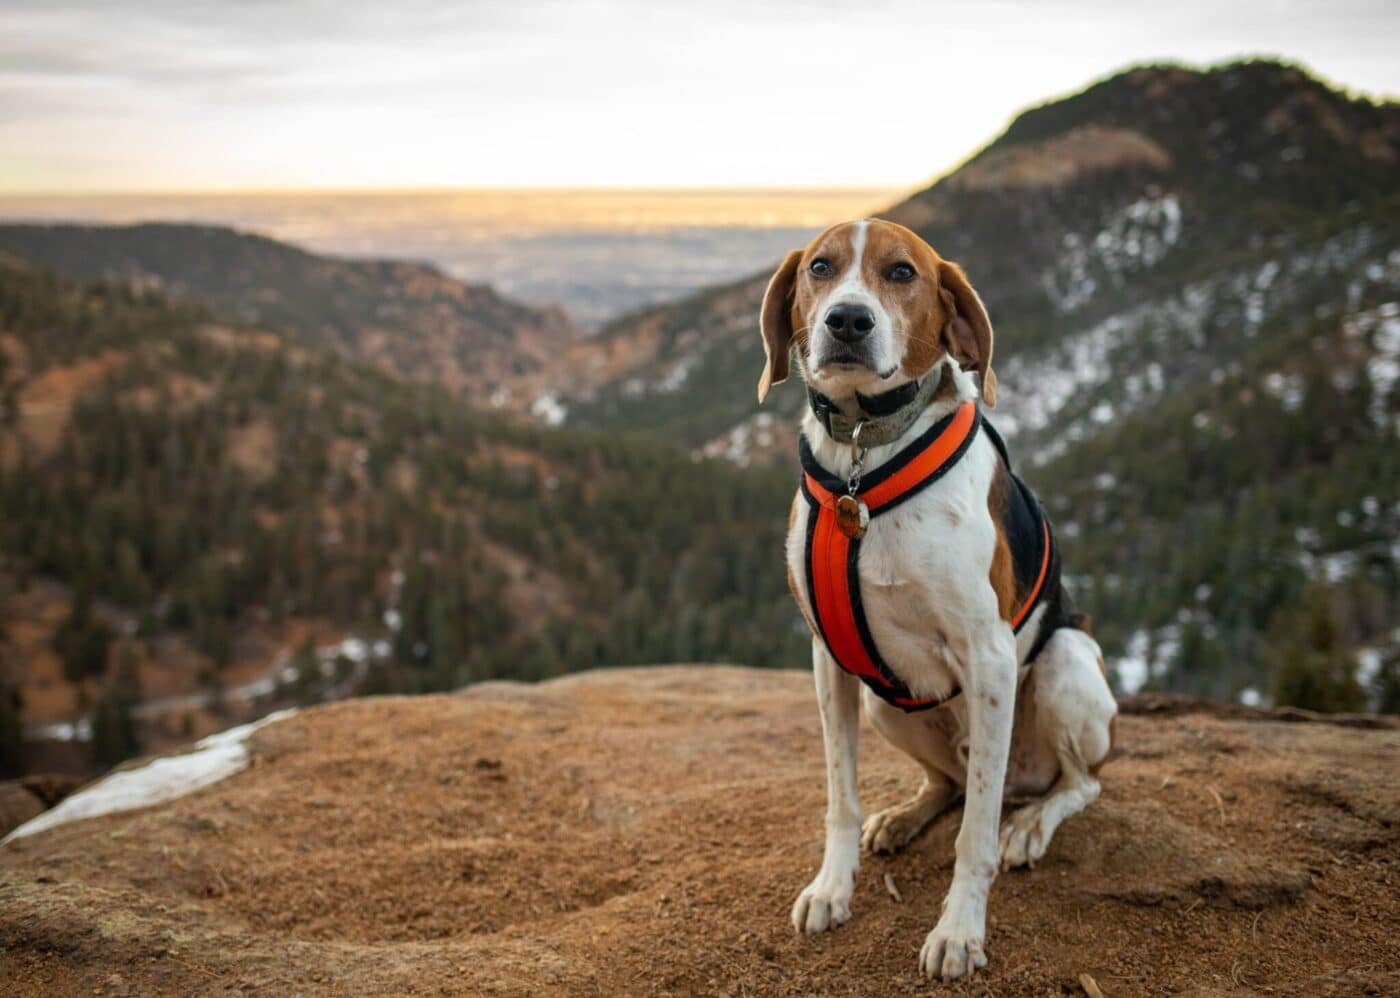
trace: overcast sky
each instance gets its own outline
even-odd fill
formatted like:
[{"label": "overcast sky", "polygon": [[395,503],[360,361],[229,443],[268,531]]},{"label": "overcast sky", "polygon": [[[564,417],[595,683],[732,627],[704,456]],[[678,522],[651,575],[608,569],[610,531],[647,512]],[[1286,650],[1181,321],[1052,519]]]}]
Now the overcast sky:
[{"label": "overcast sky", "polygon": [[1303,62],[1338,84],[1374,95],[1400,94],[1400,3],[1195,0],[1143,5],[1107,1],[986,0],[982,2],[717,0],[675,6],[657,1],[429,3],[413,0],[246,0],[216,4],[194,0],[4,0],[0,5],[0,191],[428,186],[908,186],[945,170],[997,133],[1017,109],[1075,89],[1128,63],[1167,58],[1201,64],[1243,54],[1277,54]]}]

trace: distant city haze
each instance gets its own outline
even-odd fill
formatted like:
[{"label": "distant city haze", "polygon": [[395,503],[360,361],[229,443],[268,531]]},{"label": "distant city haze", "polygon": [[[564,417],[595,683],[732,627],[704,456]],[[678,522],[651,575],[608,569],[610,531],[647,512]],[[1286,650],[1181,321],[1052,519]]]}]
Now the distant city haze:
[{"label": "distant city haze", "polygon": [[696,289],[745,276],[805,242],[821,227],[878,210],[898,198],[895,190],[864,188],[796,191],[746,190],[473,190],[413,192],[313,192],[171,195],[0,196],[0,220],[115,224],[160,221],[226,225],[279,239],[320,254],[427,261],[463,280],[491,284],[500,292],[532,304],[563,306],[575,322],[593,328],[635,307],[672,299]]}]

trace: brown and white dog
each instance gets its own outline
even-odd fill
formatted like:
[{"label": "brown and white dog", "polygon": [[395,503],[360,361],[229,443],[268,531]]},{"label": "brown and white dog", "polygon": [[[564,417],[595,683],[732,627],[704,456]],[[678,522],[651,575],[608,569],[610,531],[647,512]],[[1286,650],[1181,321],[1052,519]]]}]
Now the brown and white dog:
[{"label": "brown and white dog", "polygon": [[[820,508],[801,491],[794,501],[787,544],[790,584],[813,633],[813,664],[826,752],[827,798],[824,857],[819,872],[797,899],[790,916],[798,931],[817,933],[847,921],[861,851],[897,851],[960,796],[966,796],[954,873],[939,919],[922,946],[920,968],[931,978],[957,979],[985,965],[986,900],[997,871],[1038,861],[1059,824],[1095,799],[1101,789],[1094,775],[1112,748],[1116,710],[1097,645],[1059,587],[1057,557],[1051,598],[1042,598],[1015,631],[1012,612],[1027,590],[1012,570],[1000,504],[1018,486],[993,431],[976,433],[946,473],[861,529],[859,559],[852,572],[868,635],[907,695],[941,702],[934,708],[909,712],[866,686],[864,702],[876,730],[920,765],[924,781],[915,795],[864,820],[857,794],[857,729],[863,681],[837,661],[820,626],[812,597],[810,520]],[[768,359],[759,384],[759,399],[786,377],[794,354],[813,397],[849,416],[844,440],[814,405],[801,424],[807,458],[837,482],[847,481],[855,456],[848,429],[870,399],[908,397],[917,410],[896,414],[898,433],[863,452],[864,475],[875,475],[951,415],[979,396],[995,405],[991,325],[980,299],[958,265],[945,261],[916,234],[889,221],[865,220],[834,226],[786,257],[768,286],[760,319]],[[1036,797],[1001,821],[1003,794]],[[937,390],[899,392],[914,382]],[[1046,563],[1053,543],[1045,520]]]}]

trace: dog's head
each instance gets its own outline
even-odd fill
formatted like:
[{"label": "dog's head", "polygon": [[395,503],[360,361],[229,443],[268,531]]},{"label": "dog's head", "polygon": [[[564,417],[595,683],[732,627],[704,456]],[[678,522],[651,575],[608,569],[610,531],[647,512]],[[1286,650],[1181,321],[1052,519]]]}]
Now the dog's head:
[{"label": "dog's head", "polygon": [[768,285],[761,311],[761,326],[767,359],[758,387],[759,402],[788,375],[790,348],[798,348],[812,386],[831,398],[848,398],[855,392],[872,396],[927,374],[948,355],[964,370],[980,373],[982,394],[988,405],[995,406],[996,380],[991,366],[993,333],[985,308],[960,267],[940,257],[922,238],[903,226],[879,219],[838,224],[817,236],[805,249],[789,252]]}]

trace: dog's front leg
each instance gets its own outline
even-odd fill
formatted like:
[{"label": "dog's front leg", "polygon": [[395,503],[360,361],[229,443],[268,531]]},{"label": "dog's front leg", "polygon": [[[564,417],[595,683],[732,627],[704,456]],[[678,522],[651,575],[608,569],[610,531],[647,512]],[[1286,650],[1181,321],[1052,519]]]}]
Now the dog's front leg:
[{"label": "dog's front leg", "polygon": [[817,933],[844,923],[850,916],[850,904],[859,863],[859,843],[862,820],[856,784],[860,680],[841,669],[818,638],[813,641],[813,667],[824,738],[827,781],[827,803],[824,858],[818,875],[800,894],[790,914],[795,928],[800,932]]},{"label": "dog's front leg", "polygon": [[953,880],[946,897],[941,918],[927,938],[920,954],[920,967],[926,975],[952,981],[986,965],[984,946],[987,896],[999,868],[999,822],[1013,722],[1017,672],[1014,639],[1009,627],[997,620],[969,642],[964,653],[966,680],[964,687],[968,717],[968,746],[965,810],[955,849],[956,857]]}]

